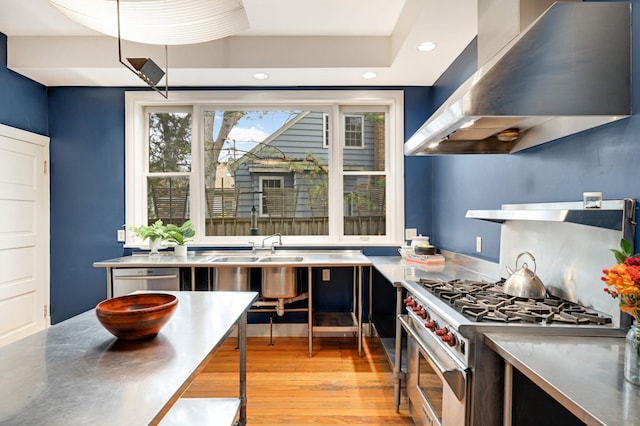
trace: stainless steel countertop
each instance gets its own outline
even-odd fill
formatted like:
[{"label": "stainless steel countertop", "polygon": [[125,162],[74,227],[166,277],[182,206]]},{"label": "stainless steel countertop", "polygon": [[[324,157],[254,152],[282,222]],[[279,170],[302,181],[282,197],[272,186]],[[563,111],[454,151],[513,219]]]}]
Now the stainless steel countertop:
[{"label": "stainless steel countertop", "polygon": [[119,340],[106,331],[98,321],[93,309],[0,349],[0,425],[147,425],[174,403],[228,335],[231,328],[257,297],[257,292],[171,292],[179,296],[177,311],[157,336],[151,340],[128,342]]},{"label": "stainless steel countertop", "polygon": [[[358,250],[328,250],[324,251],[286,250],[276,250],[275,254],[271,254],[268,250],[258,250],[258,254],[253,254],[248,250],[242,251],[231,251],[203,252],[199,254],[190,253],[187,257],[177,257],[170,253],[151,256],[147,255],[139,255],[127,256],[94,262],[93,267],[125,268],[130,267],[209,267],[242,266],[256,267],[283,266],[283,265],[304,267],[339,266],[371,266],[371,261]],[[217,262],[215,257],[229,257],[232,256],[243,256],[272,257],[276,259],[280,256],[284,257],[297,256],[303,257],[301,261],[292,261],[284,259],[280,262],[276,261],[266,262],[254,261],[248,262],[240,260],[229,262]]]},{"label": "stainless steel countertop", "polygon": [[625,339],[621,337],[575,337],[504,333],[487,333],[484,340],[491,348],[564,406],[581,420],[590,425],[623,425],[627,426],[640,425],[640,388],[628,383],[623,376],[624,348]]},{"label": "stainless steel countertop", "polygon": [[[475,279],[492,281],[496,281],[497,278],[480,273],[478,270],[492,274],[497,275],[497,265],[488,262],[452,254],[444,253],[446,260],[444,265],[438,265],[428,266],[406,261],[399,256],[369,256],[368,258],[376,269],[395,287],[402,286],[403,281],[416,281],[421,278],[425,278],[446,281],[458,278],[461,279]],[[469,262],[478,262],[484,263],[479,269],[471,269]],[[476,263],[472,264],[476,267]]]}]

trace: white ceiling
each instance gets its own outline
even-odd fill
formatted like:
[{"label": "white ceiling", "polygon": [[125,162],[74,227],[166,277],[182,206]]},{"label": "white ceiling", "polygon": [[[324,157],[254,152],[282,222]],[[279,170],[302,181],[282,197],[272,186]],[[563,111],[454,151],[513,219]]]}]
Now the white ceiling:
[{"label": "white ceiling", "polygon": [[[169,86],[255,86],[432,85],[477,33],[477,0],[243,0],[250,25],[249,30],[221,40],[185,46],[169,46]],[[118,62],[117,39],[95,32],[72,21],[46,0],[0,0],[0,31],[8,36],[8,68],[48,86],[145,86],[143,82]],[[127,43],[123,44],[123,56],[148,56],[164,69],[164,46]],[[417,45],[424,41],[433,41],[439,46],[431,52],[418,52]],[[257,72],[263,72],[271,76],[266,80],[256,80],[251,77]],[[362,73],[373,71],[378,76],[371,80],[362,79]]]}]

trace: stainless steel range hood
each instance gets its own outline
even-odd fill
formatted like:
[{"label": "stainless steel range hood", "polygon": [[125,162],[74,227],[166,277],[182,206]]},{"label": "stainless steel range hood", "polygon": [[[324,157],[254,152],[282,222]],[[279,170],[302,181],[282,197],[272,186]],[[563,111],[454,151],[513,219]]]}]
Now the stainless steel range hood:
[{"label": "stainless steel range hood", "polygon": [[631,114],[631,5],[627,2],[556,2],[537,19],[486,63],[447,100],[405,144],[405,155],[511,153],[627,117]]}]

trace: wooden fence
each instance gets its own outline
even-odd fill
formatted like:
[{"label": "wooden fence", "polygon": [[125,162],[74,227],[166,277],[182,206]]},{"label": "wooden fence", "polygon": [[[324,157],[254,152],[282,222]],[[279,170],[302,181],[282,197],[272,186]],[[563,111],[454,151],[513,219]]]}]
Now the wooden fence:
[{"label": "wooden fence", "polygon": [[[257,224],[258,230],[258,235],[272,235],[280,232],[283,236],[290,235],[328,235],[328,217],[270,217],[268,218],[258,218]],[[223,218],[206,218],[206,236],[231,236],[250,235],[250,218]],[[384,216],[349,216],[344,218],[344,235],[385,235],[386,224]]]}]

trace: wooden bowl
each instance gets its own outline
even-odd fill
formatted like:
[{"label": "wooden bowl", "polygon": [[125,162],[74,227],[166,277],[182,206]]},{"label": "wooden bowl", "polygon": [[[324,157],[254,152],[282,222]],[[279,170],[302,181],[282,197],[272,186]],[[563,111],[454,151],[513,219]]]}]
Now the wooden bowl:
[{"label": "wooden bowl", "polygon": [[101,324],[111,333],[120,339],[127,340],[136,340],[154,337],[170,319],[177,307],[178,299],[175,295],[160,293],[145,293],[117,297],[100,302],[96,307],[96,315]]}]

